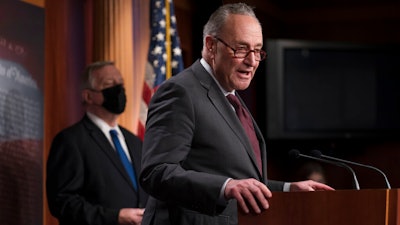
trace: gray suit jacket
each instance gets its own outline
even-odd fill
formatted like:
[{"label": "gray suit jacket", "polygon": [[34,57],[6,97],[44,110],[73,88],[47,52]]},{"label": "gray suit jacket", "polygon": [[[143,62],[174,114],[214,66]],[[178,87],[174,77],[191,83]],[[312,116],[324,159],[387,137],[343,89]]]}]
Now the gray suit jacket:
[{"label": "gray suit jacket", "polygon": [[267,182],[266,148],[265,142],[259,129],[253,120],[262,153],[263,169],[263,176],[257,169],[255,156],[245,132],[231,106],[215,82],[198,60],[186,70],[163,83],[153,97],[149,107],[143,150],[142,169],[140,181],[143,187],[151,196],[146,207],[143,225],[153,224],[172,225],[188,224],[192,225],[203,224],[237,224],[237,203],[234,199],[222,204],[219,200],[221,189],[225,181],[229,178],[237,179],[254,178],[267,184],[271,190],[283,190],[283,182],[273,181]]}]

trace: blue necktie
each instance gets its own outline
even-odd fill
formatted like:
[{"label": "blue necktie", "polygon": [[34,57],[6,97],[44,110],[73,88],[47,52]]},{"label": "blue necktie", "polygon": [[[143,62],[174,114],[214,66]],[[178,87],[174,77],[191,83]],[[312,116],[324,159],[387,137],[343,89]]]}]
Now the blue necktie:
[{"label": "blue necktie", "polygon": [[136,178],[135,174],[134,169],[131,163],[124,152],[120,142],[118,138],[118,134],[116,130],[110,130],[110,132],[116,151],[122,162],[128,174],[132,181],[135,190],[138,190],[138,187]]}]

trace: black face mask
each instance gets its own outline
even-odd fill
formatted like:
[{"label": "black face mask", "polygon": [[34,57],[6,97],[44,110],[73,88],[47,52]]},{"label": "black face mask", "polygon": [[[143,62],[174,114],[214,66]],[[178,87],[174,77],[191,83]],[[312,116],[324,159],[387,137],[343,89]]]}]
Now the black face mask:
[{"label": "black face mask", "polygon": [[110,112],[116,114],[120,114],[124,111],[126,104],[126,99],[125,90],[122,84],[108,88],[104,89],[101,91],[103,95],[104,99],[102,106]]}]

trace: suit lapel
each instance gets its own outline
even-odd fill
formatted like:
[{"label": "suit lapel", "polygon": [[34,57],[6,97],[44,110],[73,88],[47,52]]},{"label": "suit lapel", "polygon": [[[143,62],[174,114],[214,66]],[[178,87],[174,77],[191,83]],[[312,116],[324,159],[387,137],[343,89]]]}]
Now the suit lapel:
[{"label": "suit lapel", "polygon": [[130,157],[132,161],[132,166],[134,167],[134,171],[137,178],[139,177],[139,174],[141,162],[140,163],[141,158],[141,154],[139,154],[139,151],[136,151],[137,154],[134,154],[134,151],[140,149],[141,151],[141,146],[137,146],[131,136],[126,134],[127,131],[124,128],[120,127],[121,131],[123,134],[125,138],[126,143]]},{"label": "suit lapel", "polygon": [[[246,133],[236,114],[227,100],[225,100],[225,96],[221,93],[222,97],[224,98],[220,101],[216,100],[213,101],[211,95],[209,95],[211,100],[217,109],[221,114],[232,129],[236,136],[241,142],[245,148],[247,153],[251,159],[254,169],[256,170],[260,177],[261,177],[261,175],[257,166],[256,157]],[[221,102],[221,104],[218,103]]]},{"label": "suit lapel", "polygon": [[90,136],[92,137],[94,141],[98,146],[101,151],[105,154],[106,154],[112,163],[121,174],[124,178],[129,184],[134,191],[136,191],[135,190],[131,181],[122,163],[111,144],[99,128],[86,116],[85,115],[84,122],[85,126],[89,131]]},{"label": "suit lapel", "polygon": [[[266,173],[267,175],[266,166],[266,150],[265,141],[259,128],[255,122],[249,110],[246,105],[238,94],[237,95],[237,96],[245,109],[248,111],[250,116],[251,116],[255,132],[260,146],[260,150],[262,162],[262,169],[265,180],[266,178]],[[253,152],[252,157],[253,163],[256,163],[256,160],[254,152],[252,151]],[[248,143],[250,144],[249,140]],[[254,164],[256,165],[258,164]],[[259,171],[258,169],[257,171]],[[247,139],[248,141],[248,138]]]},{"label": "suit lapel", "polygon": [[[204,68],[198,60],[193,66],[193,70],[198,72],[194,74],[199,80],[203,87],[205,87],[208,91],[208,97],[210,101],[225,120],[231,128],[233,132],[243,145],[245,148],[247,153],[251,159],[254,168],[257,172],[261,179],[262,176],[257,167],[256,158],[246,133],[235,113],[232,109],[231,106],[226,98],[223,94],[219,87],[214,80],[208,73]],[[259,131],[257,126],[256,134],[260,142],[264,140],[259,138]],[[264,160],[262,160],[263,164],[263,169],[265,164]],[[264,151],[264,149],[260,146],[261,151]],[[261,153],[263,158],[264,159],[264,153]],[[242,101],[240,97],[238,98]]]}]

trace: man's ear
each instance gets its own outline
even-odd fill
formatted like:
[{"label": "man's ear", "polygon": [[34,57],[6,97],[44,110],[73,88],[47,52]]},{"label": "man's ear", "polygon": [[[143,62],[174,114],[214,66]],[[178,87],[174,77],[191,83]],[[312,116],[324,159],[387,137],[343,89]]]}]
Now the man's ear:
[{"label": "man's ear", "polygon": [[210,53],[214,53],[215,49],[215,39],[211,36],[207,35],[209,36],[206,36],[205,40],[205,44],[207,49]]},{"label": "man's ear", "polygon": [[86,90],[83,90],[81,94],[82,102],[86,103],[84,102],[90,103],[92,100],[90,91],[88,89],[84,89]]}]

